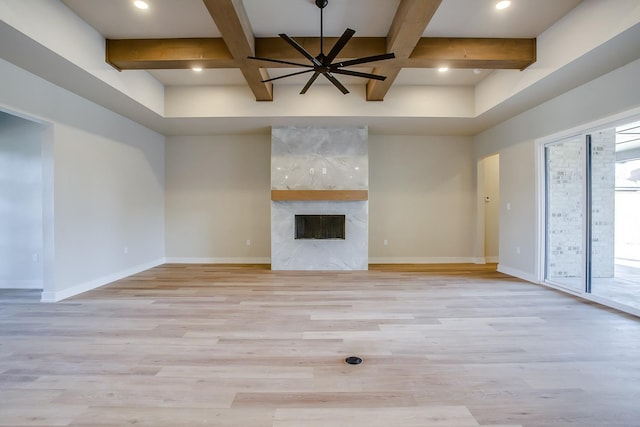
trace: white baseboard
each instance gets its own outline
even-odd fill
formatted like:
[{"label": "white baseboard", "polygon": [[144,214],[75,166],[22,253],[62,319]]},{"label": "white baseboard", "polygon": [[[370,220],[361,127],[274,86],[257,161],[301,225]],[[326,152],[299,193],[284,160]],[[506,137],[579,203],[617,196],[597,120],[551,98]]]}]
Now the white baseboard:
[{"label": "white baseboard", "polygon": [[0,280],[0,289],[43,289],[43,284],[42,280]]},{"label": "white baseboard", "polygon": [[487,262],[486,258],[482,257],[473,257],[472,260],[473,263],[476,264],[486,264]]},{"label": "white baseboard", "polygon": [[272,260],[268,257],[245,257],[247,258],[239,257],[168,257],[164,259],[166,263],[187,264],[270,264]]},{"label": "white baseboard", "polygon": [[487,263],[498,263],[499,261],[499,257],[497,256],[486,256],[485,258]]},{"label": "white baseboard", "polygon": [[369,264],[431,264],[454,263],[474,263],[477,258],[469,257],[371,257],[369,260]]},{"label": "white baseboard", "polygon": [[43,291],[41,294],[41,302],[57,302],[84,292],[92,290],[110,283],[141,272],[165,263],[164,257],[150,262],[135,266],[128,269],[76,285],[69,288],[58,291]]},{"label": "white baseboard", "polygon": [[497,271],[508,275],[512,276],[534,283],[538,283],[538,281],[534,274],[510,267],[502,264],[498,264]]}]

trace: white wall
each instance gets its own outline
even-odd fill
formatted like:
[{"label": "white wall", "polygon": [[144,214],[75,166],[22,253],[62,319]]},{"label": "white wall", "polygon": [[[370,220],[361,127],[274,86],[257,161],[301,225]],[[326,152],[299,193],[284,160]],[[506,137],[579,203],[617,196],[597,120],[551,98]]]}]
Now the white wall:
[{"label": "white wall", "polygon": [[42,288],[43,269],[41,259],[43,246],[42,177],[41,143],[42,125],[0,112],[0,288]]},{"label": "white wall", "polygon": [[[460,137],[396,136],[369,135],[370,194],[369,253],[371,262],[471,262],[473,255],[476,192],[475,187],[475,163],[471,138]],[[388,245],[384,246],[384,240],[388,240]]]},{"label": "white wall", "polygon": [[127,119],[47,82],[0,59],[0,73],[3,77],[3,89],[0,93],[0,109],[39,120],[48,126],[43,142],[44,186],[44,285],[43,300],[57,300],[85,291],[160,263],[164,257],[164,137]]},{"label": "white wall", "polygon": [[635,108],[640,107],[640,87],[637,83],[637,77],[640,73],[640,59],[527,111],[474,137],[477,160],[496,152],[500,154],[500,261],[500,270],[528,280],[536,281],[538,276],[537,223],[537,196],[535,157],[537,139]]},{"label": "white wall", "polygon": [[271,241],[270,222],[270,154],[271,140],[270,135],[238,135],[234,136],[188,137],[171,137],[167,139],[166,156],[166,187],[165,204],[167,261],[203,262],[269,262]]},{"label": "white wall", "polygon": [[[167,138],[165,212],[168,261],[209,262],[269,262],[270,253],[270,135],[245,135],[241,136],[171,137]],[[377,262],[467,262],[472,260],[475,192],[473,150],[470,138],[389,136],[369,135],[370,198],[369,211],[370,261]],[[251,246],[246,245],[246,239],[251,239]],[[388,239],[388,246],[383,245],[383,239]]]}]

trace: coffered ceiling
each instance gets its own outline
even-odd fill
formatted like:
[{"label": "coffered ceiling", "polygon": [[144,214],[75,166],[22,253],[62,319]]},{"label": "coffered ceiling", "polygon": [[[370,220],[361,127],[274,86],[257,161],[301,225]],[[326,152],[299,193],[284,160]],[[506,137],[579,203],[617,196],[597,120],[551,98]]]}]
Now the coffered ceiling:
[{"label": "coffered ceiling", "polygon": [[[247,53],[259,56],[300,62],[305,59],[277,36],[285,32],[316,54],[320,29],[320,11],[312,0],[149,0],[149,10],[134,8],[131,0],[61,0],[65,4],[106,38],[115,42],[110,59],[120,69],[145,69],[165,85],[250,85],[257,100],[271,100],[273,96],[269,83],[260,83],[263,79],[276,77],[302,70],[298,68],[283,68],[270,63],[246,60]],[[344,59],[393,51],[399,58],[352,70],[388,75],[387,82],[381,83],[356,77],[340,76],[340,81],[347,85],[367,85],[366,97],[370,100],[383,100],[391,85],[475,85],[495,69],[523,69],[535,60],[535,38],[577,5],[581,0],[514,0],[510,8],[497,11],[494,0],[330,0],[324,11],[324,31],[329,47],[347,27],[357,32],[344,51]],[[273,81],[274,85],[303,86],[309,76],[297,76]],[[233,46],[237,40],[247,37],[246,49]],[[203,72],[193,73],[191,66],[204,66]],[[437,70],[440,66],[451,68],[446,74]],[[315,84],[331,84],[319,78]]]}]

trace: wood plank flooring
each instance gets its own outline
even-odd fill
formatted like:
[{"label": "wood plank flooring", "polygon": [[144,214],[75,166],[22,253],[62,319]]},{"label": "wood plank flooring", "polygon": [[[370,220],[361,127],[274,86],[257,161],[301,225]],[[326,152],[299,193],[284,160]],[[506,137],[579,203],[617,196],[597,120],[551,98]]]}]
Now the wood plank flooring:
[{"label": "wood plank flooring", "polygon": [[[640,320],[494,271],[495,265],[372,266],[368,272],[273,272],[264,266],[171,265],[167,264],[56,304],[40,304],[34,291],[0,291],[0,426],[71,426],[108,427],[128,425],[157,426],[332,427],[526,426],[640,427]],[[353,354],[365,358],[361,366],[346,365],[343,359]]]}]

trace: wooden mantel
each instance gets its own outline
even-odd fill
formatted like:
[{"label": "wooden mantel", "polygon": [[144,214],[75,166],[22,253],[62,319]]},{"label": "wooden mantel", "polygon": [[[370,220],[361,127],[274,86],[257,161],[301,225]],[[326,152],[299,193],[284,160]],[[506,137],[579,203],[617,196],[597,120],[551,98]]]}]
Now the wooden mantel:
[{"label": "wooden mantel", "polygon": [[274,201],[368,201],[368,190],[271,190],[271,200]]}]

